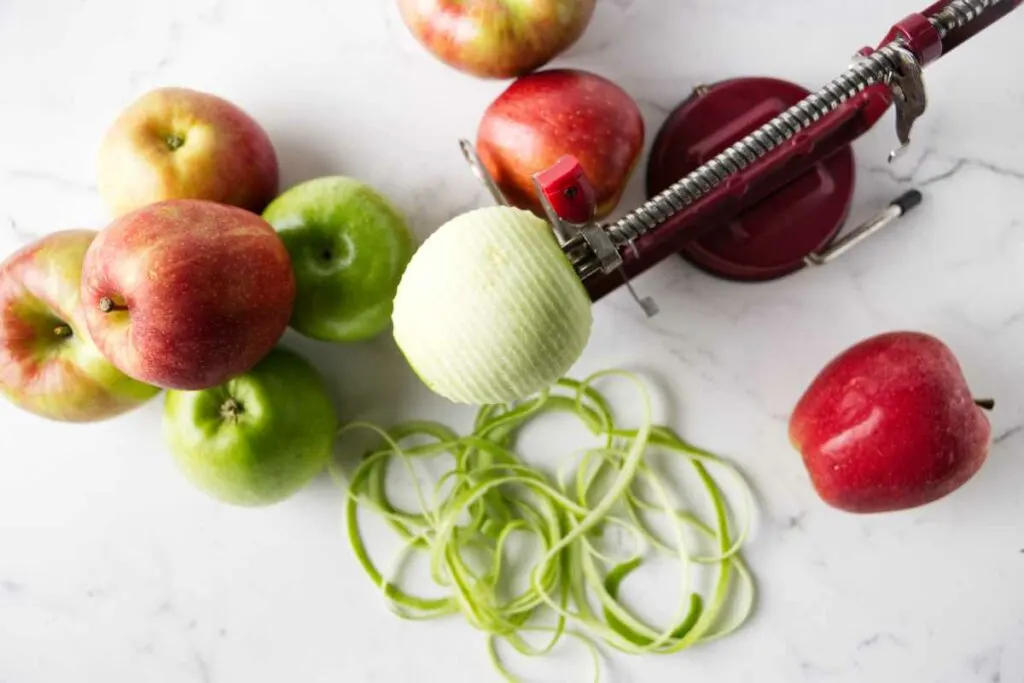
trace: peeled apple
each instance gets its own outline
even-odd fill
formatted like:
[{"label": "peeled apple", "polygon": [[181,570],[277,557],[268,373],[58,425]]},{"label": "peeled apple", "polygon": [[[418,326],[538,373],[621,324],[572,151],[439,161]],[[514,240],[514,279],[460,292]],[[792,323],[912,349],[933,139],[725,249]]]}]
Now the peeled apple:
[{"label": "peeled apple", "polygon": [[588,342],[592,326],[591,301],[546,222],[527,211],[505,206],[495,206],[470,211],[451,219],[425,241],[406,268],[397,290],[392,317],[394,339],[413,369],[430,389],[456,403],[483,405],[516,401],[550,387],[573,366]]}]

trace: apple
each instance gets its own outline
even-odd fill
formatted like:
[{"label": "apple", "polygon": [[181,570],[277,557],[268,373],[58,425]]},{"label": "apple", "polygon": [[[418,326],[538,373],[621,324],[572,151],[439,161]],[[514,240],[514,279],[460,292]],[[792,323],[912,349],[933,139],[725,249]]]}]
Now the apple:
[{"label": "apple", "polygon": [[290,188],[270,204],[262,215],[278,232],[290,254],[297,282],[297,294],[290,324],[297,332],[313,339],[331,342],[350,342],[369,339],[378,335],[389,325],[394,297],[403,272],[413,254],[415,243],[405,219],[387,198],[366,183],[350,177],[330,176],[309,180]]},{"label": "apple", "polygon": [[252,368],[283,337],[295,299],[295,282],[286,248],[274,229],[259,216],[243,209],[209,201],[178,199],[152,204],[119,217],[100,233],[86,253],[82,278],[82,301],[89,331],[102,353],[124,373],[146,383],[169,389],[201,389],[217,385]]},{"label": "apple", "polygon": [[798,402],[790,419],[789,437],[801,455],[817,494],[830,506],[853,513],[886,512],[913,508],[939,500],[961,487],[977,473],[986,460],[992,431],[985,412],[994,405],[988,401],[974,401],[958,360],[943,342],[925,333],[900,331],[878,335],[856,344],[833,359],[812,382]]},{"label": "apple", "polygon": [[573,155],[578,159],[596,194],[596,219],[607,216],[618,204],[641,155],[645,133],[642,115],[636,102],[618,85],[596,74],[577,70],[559,69],[534,73],[517,79],[488,106],[478,127],[476,147],[482,163],[512,205],[545,216],[533,183],[533,175],[549,168],[563,155]]},{"label": "apple", "polygon": [[305,486],[325,468],[332,454],[338,423],[333,405],[320,375],[305,359],[292,351],[280,346],[275,348],[252,369],[222,385],[197,391],[168,391],[164,403],[163,428],[165,439],[177,465],[187,479],[208,496],[229,504],[252,507],[269,505],[286,499]]},{"label": "apple", "polygon": [[483,78],[511,78],[526,74],[545,65],[576,42],[584,33],[594,14],[597,0],[420,0],[398,0],[399,12],[406,26],[417,40],[440,61],[462,72]]},{"label": "apple", "polygon": [[138,382],[124,374],[105,359],[91,339],[81,305],[79,288],[84,256],[98,233],[90,230],[66,230],[47,235],[20,249],[0,264],[0,393],[21,409],[51,420],[76,423],[95,422],[121,415],[145,403],[159,392],[158,388]]},{"label": "apple", "polygon": [[118,216],[151,203],[169,199],[203,199],[234,205],[259,213],[277,195],[279,179],[278,160],[269,136],[253,118],[234,104],[216,95],[185,88],[169,87],[150,91],[137,99],[117,117],[103,138],[98,155],[98,189],[110,212]]}]

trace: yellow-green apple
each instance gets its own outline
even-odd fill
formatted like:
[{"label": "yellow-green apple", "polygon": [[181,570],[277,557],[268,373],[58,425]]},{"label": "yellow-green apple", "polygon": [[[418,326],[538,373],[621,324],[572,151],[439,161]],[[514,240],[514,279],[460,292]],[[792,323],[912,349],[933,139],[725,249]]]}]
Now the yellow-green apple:
[{"label": "yellow-green apple", "polygon": [[594,14],[596,0],[398,0],[400,15],[413,36],[431,53],[442,62],[462,72],[484,78],[513,78],[540,68],[573,45],[584,33]]},{"label": "yellow-green apple", "polygon": [[82,302],[90,333],[103,354],[123,372],[143,382],[170,389],[201,389],[218,385],[252,368],[279,340],[286,330],[295,297],[295,282],[287,250],[275,230],[258,215],[243,209],[209,201],[178,199],[152,204],[117,218],[101,232],[86,253],[82,278]]},{"label": "yellow-green apple", "polygon": [[306,181],[289,189],[271,203],[262,216],[279,232],[291,256],[297,284],[297,296],[290,324],[299,333],[321,341],[346,342],[365,340],[380,334],[388,325],[398,284],[414,250],[414,239],[403,216],[387,198],[365,183],[351,177],[329,176]]},{"label": "yellow-green apple", "polygon": [[91,339],[80,300],[80,285],[84,256],[98,233],[90,230],[65,230],[48,235],[20,249],[0,264],[0,393],[21,409],[52,420],[83,423],[103,420],[121,415],[143,404],[159,392],[158,388],[139,382],[122,373],[102,355]]},{"label": "yellow-green apple", "polygon": [[836,356],[816,377],[799,400],[790,419],[789,436],[802,458],[816,492],[826,504],[851,513],[873,513],[907,509],[934,502],[960,488],[977,473],[987,459],[991,428],[985,411],[993,407],[990,401],[974,399],[957,358],[945,344],[929,334],[899,330],[865,339]]},{"label": "yellow-green apple", "polygon": [[157,201],[182,198],[203,199],[234,205],[259,213],[277,195],[279,180],[278,160],[269,136],[253,118],[233,103],[215,95],[187,88],[169,87],[153,90],[139,97],[117,117],[102,140],[98,157],[98,188],[109,210],[117,216]]},{"label": "yellow-green apple", "polygon": [[338,421],[324,383],[315,368],[295,352],[279,346],[273,350],[252,369],[222,385],[199,391],[169,391],[165,399],[163,428],[165,439],[177,465],[190,482],[212,498],[238,506],[266,506],[286,499],[308,484],[329,463],[338,426]]},{"label": "yellow-green apple", "polygon": [[636,102],[618,85],[599,75],[574,69],[555,69],[531,74],[517,79],[488,106],[478,127],[476,147],[481,161],[511,204],[544,217],[544,211],[534,190],[533,175],[550,167],[563,155],[573,155],[578,159],[596,194],[596,218],[606,217],[617,206],[641,155],[645,135],[642,115]]}]

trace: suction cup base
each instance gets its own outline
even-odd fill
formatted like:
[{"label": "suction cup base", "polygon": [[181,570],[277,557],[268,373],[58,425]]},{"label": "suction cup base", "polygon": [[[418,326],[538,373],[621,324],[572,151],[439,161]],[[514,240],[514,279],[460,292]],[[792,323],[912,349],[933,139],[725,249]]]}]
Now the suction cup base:
[{"label": "suction cup base", "polygon": [[[816,165],[789,184],[720,227],[686,246],[681,255],[695,266],[717,277],[741,281],[764,281],[783,277],[803,268],[807,257],[827,246],[841,230],[850,210],[855,188],[855,162],[852,150],[848,145]],[[646,190],[649,198],[656,195],[810,94],[802,86],[771,78],[742,78],[700,87],[672,112],[655,137],[647,167]]]}]

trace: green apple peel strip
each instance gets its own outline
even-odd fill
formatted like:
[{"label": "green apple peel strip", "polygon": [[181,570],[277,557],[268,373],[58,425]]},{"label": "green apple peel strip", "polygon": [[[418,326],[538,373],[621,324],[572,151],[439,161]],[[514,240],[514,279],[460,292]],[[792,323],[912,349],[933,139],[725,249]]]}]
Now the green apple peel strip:
[{"label": "green apple peel strip", "polygon": [[[598,644],[602,642],[627,654],[670,653],[729,635],[741,627],[752,613],[755,594],[754,579],[739,553],[747,538],[752,501],[749,487],[737,469],[718,456],[689,445],[668,428],[652,424],[650,400],[640,380],[630,373],[608,370],[581,381],[563,379],[537,397],[517,404],[483,406],[478,412],[472,433],[461,437],[445,425],[429,421],[408,422],[387,430],[361,422],[347,425],[341,431],[368,428],[380,436],[385,446],[367,454],[348,478],[334,462],[330,468],[337,479],[347,481],[346,530],[356,558],[396,614],[407,619],[429,619],[460,613],[476,628],[488,634],[491,660],[507,681],[519,680],[506,666],[497,650],[501,640],[528,657],[548,654],[565,635],[582,642],[593,659],[595,681],[599,680]],[[514,452],[514,436],[532,420],[555,411],[575,415],[602,444],[583,452],[572,477],[564,462],[553,477],[524,463]],[[647,552],[662,552],[679,563],[683,599],[668,627],[658,631],[633,614],[619,597],[620,584],[644,563]],[[679,456],[693,468],[713,511],[711,523],[675,505],[669,488],[644,458],[651,449]],[[377,512],[405,542],[397,557],[394,580],[386,579],[370,556],[358,521],[361,507]],[[592,384],[612,374],[635,382],[641,396],[644,416],[638,429],[625,429],[616,424],[609,402]],[[531,569],[529,585],[510,597],[502,587],[508,572],[507,545],[514,534],[527,534],[542,545],[542,556]],[[432,598],[414,595],[399,586],[403,566],[417,551],[427,555],[432,581],[450,594]],[[400,461],[412,482],[420,512],[408,512],[394,505],[385,485],[390,464]],[[454,456],[455,465],[437,480],[429,502],[411,463],[440,456]],[[634,547],[627,558],[615,560],[594,544],[601,532],[614,528],[625,532]],[[728,498],[710,470],[722,470],[740,493],[740,533],[732,536]],[[692,565],[715,567],[709,599],[692,588]],[[685,533],[687,529],[714,543],[715,553],[701,556],[691,551]],[[671,542],[661,538],[646,517],[654,514],[671,523]],[[720,623],[733,592],[737,595],[733,619]],[[524,636],[531,633],[550,636],[543,645],[532,645]],[[482,570],[472,567],[472,554],[485,552]],[[553,625],[534,625],[531,621],[545,616],[555,620]],[[402,447],[404,441],[427,438],[428,442]]]}]

